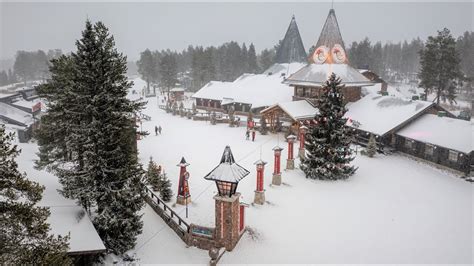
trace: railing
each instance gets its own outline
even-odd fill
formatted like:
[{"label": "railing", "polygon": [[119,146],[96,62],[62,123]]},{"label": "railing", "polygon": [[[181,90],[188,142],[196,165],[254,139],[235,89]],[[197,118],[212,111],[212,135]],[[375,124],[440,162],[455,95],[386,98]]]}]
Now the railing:
[{"label": "railing", "polygon": [[163,220],[167,223],[170,228],[174,230],[182,240],[186,242],[186,235],[190,233],[190,228],[189,224],[184,221],[177,213],[164,202],[150,189],[144,185],[145,190],[146,194],[145,200]]}]

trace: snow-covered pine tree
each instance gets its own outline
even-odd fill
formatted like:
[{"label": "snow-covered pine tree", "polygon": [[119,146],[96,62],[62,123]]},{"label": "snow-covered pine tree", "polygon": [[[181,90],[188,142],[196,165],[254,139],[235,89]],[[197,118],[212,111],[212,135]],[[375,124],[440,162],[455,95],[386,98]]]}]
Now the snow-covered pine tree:
[{"label": "snow-covered pine tree", "polygon": [[41,118],[41,127],[36,130],[35,135],[38,141],[39,147],[39,160],[36,161],[36,167],[40,169],[45,168],[54,173],[59,177],[59,181],[62,185],[61,193],[66,197],[77,199],[80,205],[89,211],[95,196],[94,191],[94,181],[88,179],[84,172],[85,157],[83,144],[88,139],[86,126],[90,119],[84,111],[91,96],[83,92],[81,87],[75,86],[76,74],[74,67],[75,63],[72,57],[63,55],[56,59],[52,60],[50,70],[51,74],[51,78],[48,82],[38,86],[38,92],[40,97],[45,99],[48,103],[48,110]]},{"label": "snow-covered pine tree", "polygon": [[84,109],[87,115],[89,124],[85,125],[87,136],[87,141],[83,143],[85,158],[84,174],[95,182],[95,199],[97,208],[93,221],[98,232],[108,249],[116,253],[121,254],[134,247],[137,235],[141,233],[142,225],[141,216],[138,212],[145,205],[142,197],[143,189],[141,182],[144,173],[134,150],[135,134],[134,115],[142,109],[143,104],[132,102],[126,98],[127,93],[132,84],[126,78],[126,57],[116,50],[114,38],[110,36],[108,30],[102,22],[98,22],[94,25],[87,21],[83,36],[77,43],[77,52],[72,54],[75,63],[76,77],[75,84],[81,88],[84,94],[92,96]]},{"label": "snow-covered pine tree", "polygon": [[171,189],[171,183],[166,174],[166,173],[163,172],[160,179],[161,179],[160,195],[163,201],[168,202],[171,200],[173,193]]},{"label": "snow-covered pine tree", "polygon": [[152,188],[155,192],[160,191],[161,185],[161,178],[160,173],[158,169],[158,167],[151,157],[150,158],[150,159],[147,170],[147,179],[148,183],[152,186]]},{"label": "snow-covered pine tree", "polygon": [[35,206],[41,199],[44,188],[37,183],[27,179],[26,175],[19,172],[17,164],[15,160],[19,153],[17,146],[12,144],[14,136],[12,133],[7,134],[3,125],[0,125],[0,199],[0,239],[1,243],[0,254],[0,265],[69,265],[72,263],[66,253],[68,249],[68,237],[56,237],[49,234],[50,228],[46,221],[50,213],[48,208]]},{"label": "snow-covered pine tree", "polygon": [[235,125],[235,110],[233,106],[231,105],[229,108],[228,112],[229,120],[229,125],[230,127],[234,127]]},{"label": "snow-covered pine tree", "polygon": [[[114,253],[120,254],[134,247],[137,235],[141,233],[142,223],[138,211],[144,206],[142,179],[144,172],[137,160],[135,145],[136,132],[134,117],[143,107],[143,103],[132,102],[125,97],[132,84],[126,78],[126,58],[116,50],[114,40],[103,23],[99,22],[94,25],[88,20],[81,39],[76,42],[77,52],[73,52],[70,57],[72,66],[63,67],[53,61],[53,67],[58,66],[57,76],[47,83],[46,93],[52,91],[72,101],[56,100],[65,108],[62,112],[59,106],[51,116],[52,121],[45,120],[50,130],[41,144],[49,145],[46,150],[56,151],[65,158],[56,165],[56,171],[63,186],[63,193],[67,196],[77,199],[91,211],[94,225],[107,248]],[[66,130],[63,138],[54,136],[55,120],[58,116],[57,122],[65,123],[58,128]],[[54,160],[43,160],[40,153],[41,166],[54,165]],[[56,91],[64,89],[64,95]],[[65,89],[59,85],[64,84],[68,85]]]},{"label": "snow-covered pine tree", "polygon": [[183,102],[181,101],[179,105],[179,112],[181,117],[184,117],[185,113],[184,106]]},{"label": "snow-covered pine tree", "polygon": [[374,157],[377,151],[377,146],[375,138],[373,134],[370,134],[370,135],[367,146],[366,151],[367,156],[371,158]]},{"label": "snow-covered pine tree", "polygon": [[301,161],[301,167],[307,178],[318,179],[327,179],[331,180],[346,179],[356,171],[356,167],[348,165],[354,158],[352,155],[353,151],[350,147],[352,137],[351,132],[345,125],[347,119],[343,117],[346,111],[342,89],[341,81],[333,72],[322,88],[323,92],[318,101],[319,114],[315,118],[317,124],[310,127],[309,131],[306,135],[306,143],[307,157]]},{"label": "snow-covered pine tree", "polygon": [[260,133],[263,135],[267,135],[268,133],[268,129],[265,117],[263,115],[260,120]]},{"label": "snow-covered pine tree", "polygon": [[210,121],[212,125],[216,125],[217,121],[215,110],[214,112],[213,110],[210,116]]},{"label": "snow-covered pine tree", "polygon": [[441,99],[444,102],[449,101],[449,103],[455,102],[456,95],[456,91],[460,86],[462,84],[463,74],[460,69],[460,59],[458,51],[456,49],[456,41],[448,29],[444,28],[442,31],[438,31],[438,35],[434,37],[433,36],[429,36],[424,48],[420,52],[420,61],[421,69],[419,74],[420,82],[420,87],[425,88],[425,94],[427,95],[433,91],[436,95],[435,99],[437,104],[439,104]]}]

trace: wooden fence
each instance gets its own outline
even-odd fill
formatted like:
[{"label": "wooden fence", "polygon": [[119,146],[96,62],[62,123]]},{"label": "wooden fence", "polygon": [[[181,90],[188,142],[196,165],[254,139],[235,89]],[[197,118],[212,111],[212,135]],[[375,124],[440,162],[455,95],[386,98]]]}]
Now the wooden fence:
[{"label": "wooden fence", "polygon": [[151,189],[144,185],[145,191],[146,193],[145,200],[153,209],[165,222],[173,231],[175,231],[178,236],[186,243],[187,239],[187,236],[190,232],[190,228],[189,224],[184,221],[177,213],[158,197]]}]

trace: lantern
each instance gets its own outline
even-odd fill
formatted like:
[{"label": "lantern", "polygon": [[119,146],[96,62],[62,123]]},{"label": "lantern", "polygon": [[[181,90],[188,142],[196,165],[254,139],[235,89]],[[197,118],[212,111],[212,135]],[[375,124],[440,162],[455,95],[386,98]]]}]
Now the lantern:
[{"label": "lantern", "polygon": [[229,146],[226,147],[222,156],[220,164],[204,177],[207,180],[211,180],[215,181],[218,191],[218,196],[228,197],[232,197],[236,192],[239,181],[249,174],[249,171],[244,168],[236,163],[235,162],[233,155]]}]

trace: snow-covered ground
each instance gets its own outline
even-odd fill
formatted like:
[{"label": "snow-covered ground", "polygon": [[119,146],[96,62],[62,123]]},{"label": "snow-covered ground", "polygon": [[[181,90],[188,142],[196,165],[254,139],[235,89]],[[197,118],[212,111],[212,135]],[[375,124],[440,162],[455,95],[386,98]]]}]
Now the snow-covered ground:
[{"label": "snow-covered ground", "polygon": [[[474,255],[473,244],[474,229],[473,186],[456,176],[400,155],[378,156],[373,159],[358,155],[353,163],[359,168],[355,175],[345,181],[331,182],[308,180],[300,170],[284,171],[282,175],[283,185],[279,187],[270,186],[273,167],[273,147],[278,144],[285,147],[281,168],[285,167],[287,149],[282,135],[258,135],[255,142],[245,141],[245,128],[232,128],[224,124],[212,125],[203,121],[194,121],[169,114],[158,108],[155,97],[145,99],[149,102],[144,113],[152,117],[152,121],[143,121],[143,129],[152,133],[138,143],[140,160],[146,168],[150,156],[163,166],[173,184],[172,189],[176,195],[179,169],[177,165],[183,155],[189,163],[191,202],[187,222],[210,226],[214,226],[214,201],[212,197],[217,191],[214,183],[202,178],[219,163],[225,145],[230,145],[237,162],[252,173],[241,181],[237,190],[242,193],[242,202],[252,203],[256,184],[255,161],[261,158],[268,162],[265,172],[265,184],[267,204],[263,206],[250,206],[246,211],[246,225],[255,232],[251,235],[246,233],[233,251],[225,253],[220,262],[230,264],[271,263],[443,263],[450,264],[459,263],[472,264]],[[192,247],[187,247],[149,206],[143,210],[144,229],[138,239],[136,248],[128,253],[139,259],[139,264],[157,263],[206,264],[209,260],[208,252]],[[20,169],[27,172],[29,177],[45,185],[46,189],[41,205],[72,205],[73,201],[62,198],[56,191],[60,187],[55,177],[45,172],[33,169],[33,161],[37,148],[35,143],[18,144],[23,149],[19,161]],[[162,135],[154,136],[154,125],[162,125]],[[184,217],[184,209],[181,205],[173,208]],[[106,262],[113,262],[110,256]]]},{"label": "snow-covered ground", "polygon": [[[472,263],[473,215],[473,186],[458,177],[401,155],[379,156],[373,159],[358,156],[354,162],[359,168],[355,175],[346,181],[332,182],[308,180],[300,170],[284,171],[282,187],[270,186],[273,167],[272,149],[278,142],[285,147],[282,136],[272,135],[262,136],[258,134],[255,142],[245,141],[245,128],[231,128],[224,124],[211,125],[207,122],[190,120],[169,114],[157,108],[155,98],[148,98],[148,107],[144,112],[152,117],[152,121],[143,123],[143,128],[153,134],[138,142],[140,158],[145,165],[151,156],[164,167],[176,190],[179,167],[176,166],[183,155],[190,164],[190,190],[193,203],[189,205],[190,216],[188,222],[214,226],[214,202],[212,197],[216,192],[215,184],[202,178],[218,164],[225,146],[230,144],[236,161],[252,173],[239,183],[238,191],[242,193],[242,202],[252,203],[256,180],[254,162],[261,157],[268,163],[265,173],[266,206],[249,206],[246,215],[246,224],[256,232],[253,236],[246,234],[239,243],[235,250],[224,255],[221,262],[228,263]],[[208,259],[207,252],[186,246],[148,207],[144,214],[145,223],[144,234],[140,236],[136,250],[131,251],[139,258],[141,263],[206,263]],[[154,136],[154,125],[161,125],[163,129],[162,135]],[[174,209],[184,216],[184,207],[178,206]],[[286,154],[282,159],[284,169]]]}]

